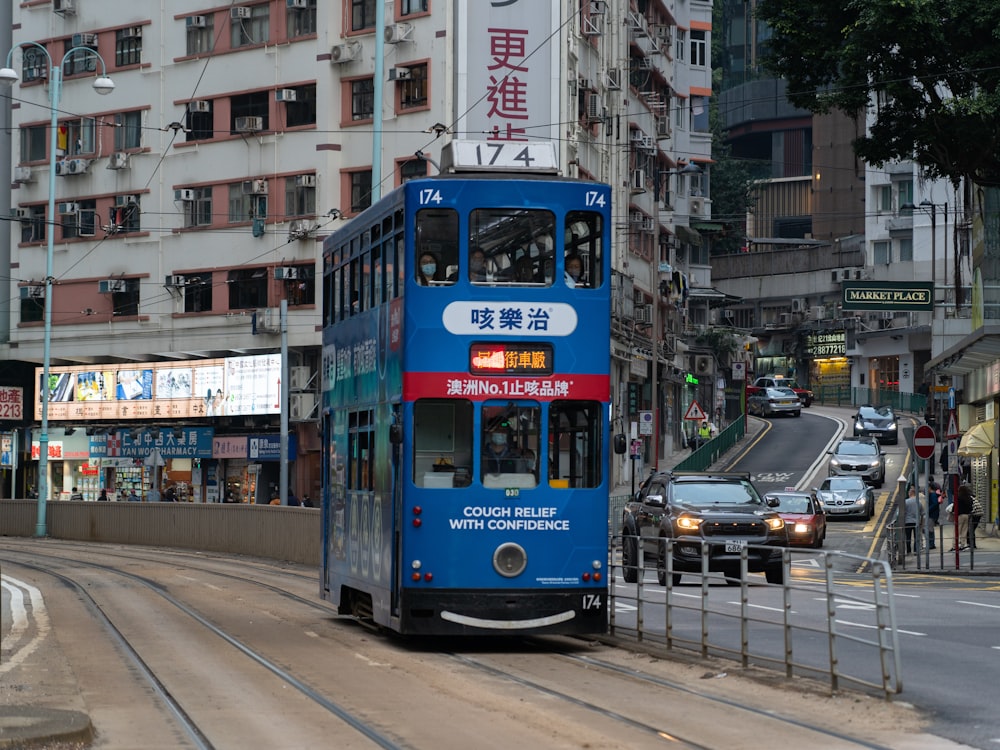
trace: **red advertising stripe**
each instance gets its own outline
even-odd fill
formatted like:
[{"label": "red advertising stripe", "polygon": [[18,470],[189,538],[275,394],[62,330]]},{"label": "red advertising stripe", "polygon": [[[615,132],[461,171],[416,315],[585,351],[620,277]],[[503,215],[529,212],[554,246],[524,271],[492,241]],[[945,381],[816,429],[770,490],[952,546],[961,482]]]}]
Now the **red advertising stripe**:
[{"label": "red advertising stripe", "polygon": [[530,399],[540,401],[563,399],[608,401],[610,393],[610,376],[602,374],[565,374],[557,373],[547,377],[479,377],[464,373],[432,373],[410,372],[403,375],[403,399],[409,401],[424,398],[464,398],[475,401],[481,401],[497,398]]}]

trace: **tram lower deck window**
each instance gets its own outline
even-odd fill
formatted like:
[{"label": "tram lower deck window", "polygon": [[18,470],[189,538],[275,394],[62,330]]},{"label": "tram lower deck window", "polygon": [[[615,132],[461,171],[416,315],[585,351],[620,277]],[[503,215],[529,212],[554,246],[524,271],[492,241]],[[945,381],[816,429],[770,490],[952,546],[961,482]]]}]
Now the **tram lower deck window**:
[{"label": "tram lower deck window", "polygon": [[447,488],[467,486],[471,480],[473,439],[472,435],[473,411],[471,401],[457,399],[421,399],[413,404],[413,438],[412,443],[413,483],[421,487]]}]

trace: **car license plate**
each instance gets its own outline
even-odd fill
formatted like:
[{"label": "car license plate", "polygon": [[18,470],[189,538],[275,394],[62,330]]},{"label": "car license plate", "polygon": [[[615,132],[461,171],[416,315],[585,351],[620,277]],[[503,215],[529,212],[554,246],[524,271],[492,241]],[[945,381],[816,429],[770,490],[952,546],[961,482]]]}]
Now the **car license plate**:
[{"label": "car license plate", "polygon": [[740,553],[746,546],[746,542],[739,540],[727,540],[725,543],[725,553]]}]

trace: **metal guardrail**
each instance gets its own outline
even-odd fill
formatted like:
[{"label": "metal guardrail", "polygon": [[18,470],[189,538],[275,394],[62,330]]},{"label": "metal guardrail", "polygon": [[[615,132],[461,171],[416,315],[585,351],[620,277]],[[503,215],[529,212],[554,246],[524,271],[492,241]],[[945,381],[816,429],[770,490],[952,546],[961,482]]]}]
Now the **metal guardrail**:
[{"label": "metal guardrail", "polygon": [[688,456],[673,467],[677,471],[706,471],[724,454],[741,440],[746,433],[745,415],[735,420],[715,437],[699,447]]},{"label": "metal guardrail", "polygon": [[913,413],[922,416],[926,413],[927,403],[927,396],[920,394],[871,389],[858,387],[824,386],[819,386],[812,389],[814,394],[814,403],[830,406],[860,406],[864,404],[883,405],[892,406],[895,411]]},{"label": "metal guardrail", "polygon": [[[665,588],[657,584],[653,566],[647,569],[640,544],[638,583],[622,583],[621,565],[613,559],[609,570],[609,631],[612,636],[632,637],[646,645],[661,644],[668,650],[681,649],[738,660],[744,668],[751,664],[783,668],[787,678],[799,675],[828,679],[832,692],[845,683],[882,692],[887,699],[902,691],[901,662],[894,606],[892,570],[887,562],[833,551],[782,550],[783,584],[770,584],[748,578],[748,549],[742,550],[739,579],[708,571],[710,543],[702,543],[702,572],[683,576],[700,576],[700,587],[673,586],[672,540],[662,540],[667,546]],[[835,563],[842,569],[849,560],[854,571],[866,563],[868,586],[836,584]],[[872,649],[874,659],[852,659],[851,664],[860,665],[856,674],[847,674],[841,654],[848,644]],[[820,572],[820,578],[792,576],[792,562],[809,559],[808,570]],[[722,590],[739,585],[739,603],[730,595],[722,602],[711,594],[723,580],[727,585]],[[647,616],[654,609],[663,610],[662,627],[650,625],[653,618]],[[844,626],[844,612],[849,610],[851,626]],[[780,638],[761,636],[768,631],[780,633]],[[825,604],[817,607],[816,598],[825,597]],[[729,626],[726,621],[738,621],[739,629]],[[825,647],[815,645],[819,637],[825,640]],[[781,590],[780,604],[772,592]]]}]

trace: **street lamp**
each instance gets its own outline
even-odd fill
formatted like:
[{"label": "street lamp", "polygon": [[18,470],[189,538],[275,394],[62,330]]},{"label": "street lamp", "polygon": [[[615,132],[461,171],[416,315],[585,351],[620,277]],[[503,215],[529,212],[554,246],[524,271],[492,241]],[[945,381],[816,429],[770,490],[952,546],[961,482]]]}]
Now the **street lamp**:
[{"label": "street lamp", "polygon": [[[942,206],[945,223],[945,239],[947,242],[947,203],[937,204],[925,199],[918,206],[911,203],[905,203],[900,206],[900,210],[922,210],[929,214],[931,221],[931,228],[932,232],[931,243],[932,260],[931,269],[932,297],[932,321],[935,317],[936,297],[936,209]],[[944,259],[946,260],[946,247]],[[947,273],[945,273],[945,283],[946,281]]]},{"label": "street lamp", "polygon": [[17,73],[12,67],[12,58],[15,49],[26,46],[38,49],[44,54],[49,66],[48,84],[49,88],[50,123],[49,174],[46,236],[47,240],[43,353],[43,375],[39,389],[42,396],[42,416],[40,438],[37,518],[35,535],[40,538],[46,536],[46,504],[48,492],[48,425],[50,360],[52,317],[52,300],[54,245],[54,235],[56,224],[55,201],[56,154],[57,148],[58,108],[61,92],[61,77],[63,65],[75,52],[83,52],[97,58],[101,64],[101,75],[94,79],[93,88],[101,95],[109,94],[116,86],[107,75],[105,61],[96,51],[88,47],[76,46],[66,52],[59,65],[55,65],[46,47],[36,42],[23,42],[15,45],[8,53],[5,67],[0,70],[0,84],[10,87],[20,79]]}]

